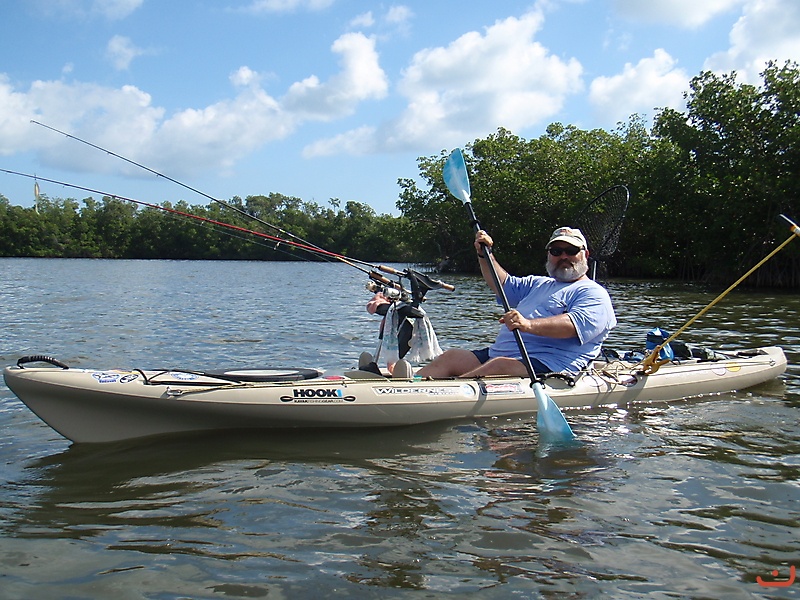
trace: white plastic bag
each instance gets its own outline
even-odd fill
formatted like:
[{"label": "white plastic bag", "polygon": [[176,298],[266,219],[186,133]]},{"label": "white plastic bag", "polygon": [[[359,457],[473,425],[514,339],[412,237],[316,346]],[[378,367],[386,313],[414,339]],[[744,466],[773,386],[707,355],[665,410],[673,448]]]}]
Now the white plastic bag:
[{"label": "white plastic bag", "polygon": [[418,363],[429,362],[438,356],[443,353],[430,320],[427,315],[414,319],[411,339],[409,343],[410,349],[406,358],[409,362]]},{"label": "white plastic bag", "polygon": [[387,365],[387,368],[391,371],[394,365],[399,359],[399,351],[398,340],[400,321],[400,317],[396,309],[395,303],[392,303],[385,317],[385,325],[383,333],[383,346],[384,350],[381,357]]}]

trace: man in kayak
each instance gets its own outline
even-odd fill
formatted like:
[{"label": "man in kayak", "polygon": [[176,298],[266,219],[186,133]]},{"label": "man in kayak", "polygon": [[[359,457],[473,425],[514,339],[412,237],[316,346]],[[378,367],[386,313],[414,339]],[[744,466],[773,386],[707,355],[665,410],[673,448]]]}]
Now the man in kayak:
[{"label": "man in kayak", "polygon": [[494,240],[484,231],[477,231],[475,242],[482,273],[490,288],[497,294],[488,260],[492,261],[511,308],[499,321],[503,324],[494,344],[486,348],[473,351],[457,348],[449,349],[415,374],[424,377],[476,377],[494,375],[528,376],[513,331],[519,330],[535,372],[577,372],[599,355],[602,343],[617,322],[610,297],[605,289],[587,276],[589,252],[585,238],[578,228],[561,227],[555,230],[546,246],[547,252],[546,270],[549,276],[518,277],[511,275],[498,264],[492,253],[483,253],[483,246],[492,248]]}]

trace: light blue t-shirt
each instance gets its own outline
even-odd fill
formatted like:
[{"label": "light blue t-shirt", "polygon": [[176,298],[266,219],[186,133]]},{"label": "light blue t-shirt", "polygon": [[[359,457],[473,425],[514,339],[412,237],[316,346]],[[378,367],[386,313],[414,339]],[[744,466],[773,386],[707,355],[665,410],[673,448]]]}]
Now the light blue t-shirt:
[{"label": "light blue t-shirt", "polygon": [[[554,372],[564,371],[577,372],[599,355],[601,346],[610,331],[617,323],[609,294],[601,285],[588,278],[573,282],[560,282],[550,277],[536,276],[519,277],[508,275],[503,287],[510,306],[518,311],[526,318],[531,319],[558,315],[566,312],[575,326],[578,337],[560,339],[521,333],[529,356],[536,358]],[[490,358],[501,356],[522,358],[513,332],[502,324],[494,344],[489,349]]]}]

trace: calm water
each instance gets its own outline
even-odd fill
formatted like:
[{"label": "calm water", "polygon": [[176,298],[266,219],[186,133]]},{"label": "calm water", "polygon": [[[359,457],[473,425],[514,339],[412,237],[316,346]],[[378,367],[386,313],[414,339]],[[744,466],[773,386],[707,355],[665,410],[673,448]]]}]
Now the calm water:
[{"label": "calm water", "polygon": [[[722,347],[779,344],[786,349],[791,365],[784,378],[747,391],[690,402],[567,414],[583,446],[539,457],[534,418],[487,419],[381,431],[188,437],[120,444],[73,446],[43,424],[0,384],[0,598],[442,598],[598,598],[800,598],[800,579],[789,587],[761,587],[756,580],[788,579],[790,566],[800,567],[800,297],[790,294],[735,292],[681,337],[684,341]],[[7,366],[24,354],[49,353],[75,367],[185,367],[276,366],[338,369],[355,364],[360,351],[374,349],[378,318],[366,314],[366,276],[345,265],[318,264],[0,259],[0,363]],[[613,282],[608,284],[621,321],[609,344],[614,347],[642,346],[645,331],[656,324],[674,332],[720,291],[663,283]],[[443,347],[491,341],[499,314],[481,281],[451,276],[457,292],[431,291],[427,307]]]}]

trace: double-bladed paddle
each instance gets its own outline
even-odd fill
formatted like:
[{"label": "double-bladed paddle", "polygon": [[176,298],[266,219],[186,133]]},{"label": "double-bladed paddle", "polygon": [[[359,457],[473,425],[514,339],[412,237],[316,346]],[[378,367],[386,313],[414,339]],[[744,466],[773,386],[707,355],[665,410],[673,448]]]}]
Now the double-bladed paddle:
[{"label": "double-bladed paddle", "polygon": [[[563,443],[571,441],[576,437],[556,403],[546,394],[535,373],[519,329],[512,329],[513,333],[520,351],[522,359],[531,381],[531,385],[538,403],[537,424],[540,440],[550,443]],[[462,201],[467,211],[470,222],[476,232],[482,229],[472,208],[469,178],[461,149],[455,148],[444,164],[443,173],[444,181],[451,194]],[[496,288],[506,313],[511,309],[494,265],[490,258],[491,248],[483,244],[483,249]]]}]

